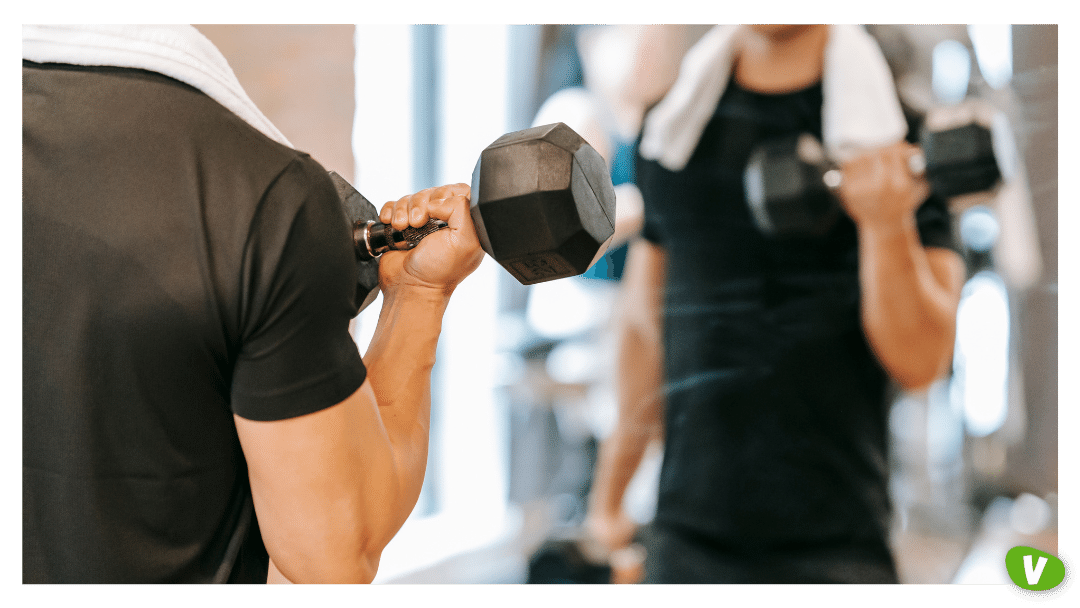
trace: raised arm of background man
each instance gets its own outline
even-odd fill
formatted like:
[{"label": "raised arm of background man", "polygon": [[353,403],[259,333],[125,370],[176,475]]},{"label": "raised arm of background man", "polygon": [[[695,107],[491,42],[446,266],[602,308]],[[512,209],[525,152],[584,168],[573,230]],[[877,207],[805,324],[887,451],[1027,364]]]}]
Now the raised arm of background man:
[{"label": "raised arm of background man", "polygon": [[844,180],[839,193],[845,208],[857,225],[862,322],[871,347],[890,376],[905,389],[922,389],[942,375],[950,364],[955,338],[956,313],[964,277],[964,263],[955,251],[938,247],[925,247],[921,244],[914,212],[930,193],[925,179],[913,176],[908,167],[908,158],[918,150],[906,142],[899,143],[862,155],[842,165]]},{"label": "raised arm of background man", "polygon": [[298,582],[367,583],[374,579],[382,550],[405,521],[418,499],[426,467],[430,405],[430,380],[443,314],[455,286],[478,266],[483,255],[469,216],[469,186],[458,184],[423,191],[385,205],[380,218],[398,228],[424,225],[430,217],[446,220],[450,227],[427,237],[411,252],[387,252],[380,261],[380,284],[384,298],[379,320],[366,356],[367,378],[358,390],[341,403],[314,413],[275,422],[260,422],[234,417],[249,469],[253,499],[264,543],[271,558],[268,582]]},{"label": "raised arm of background man", "polygon": [[615,427],[600,447],[587,509],[586,525],[587,531],[611,552],[629,546],[636,529],[636,524],[623,509],[623,500],[628,486],[635,474],[650,443],[662,439],[663,431],[661,300],[665,275],[665,253],[662,247],[639,238],[630,245],[616,320],[618,413]]},{"label": "raised arm of background man", "polygon": [[[844,179],[839,195],[848,214],[857,224],[862,323],[872,349],[890,376],[905,389],[921,389],[943,374],[950,362],[954,341],[956,312],[965,269],[959,255],[948,249],[922,246],[914,212],[927,198],[930,189],[924,179],[912,176],[906,160],[917,148],[903,141],[878,150],[871,150],[843,164]],[[821,79],[824,66],[824,52],[829,27],[815,24],[811,25],[759,25],[748,28],[749,35],[742,38],[735,73],[740,83],[756,91],[791,91]]]}]

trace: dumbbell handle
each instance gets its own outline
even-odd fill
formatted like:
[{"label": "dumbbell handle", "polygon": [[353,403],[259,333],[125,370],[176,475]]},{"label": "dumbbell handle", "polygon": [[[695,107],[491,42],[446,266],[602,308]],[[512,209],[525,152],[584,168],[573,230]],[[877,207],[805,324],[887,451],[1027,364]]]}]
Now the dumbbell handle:
[{"label": "dumbbell handle", "polygon": [[357,257],[362,260],[368,260],[376,258],[387,251],[394,250],[409,250],[413,248],[425,237],[448,226],[446,222],[436,219],[430,219],[427,224],[419,228],[409,227],[403,230],[396,230],[391,225],[371,220],[366,222],[358,221],[353,225],[353,239]]},{"label": "dumbbell handle", "polygon": [[[923,175],[926,170],[926,162],[925,157],[921,152],[917,152],[908,158],[908,165],[912,175],[919,176]],[[843,181],[842,171],[838,168],[832,168],[824,173],[823,180],[826,186],[832,190],[838,189],[841,185]]]}]

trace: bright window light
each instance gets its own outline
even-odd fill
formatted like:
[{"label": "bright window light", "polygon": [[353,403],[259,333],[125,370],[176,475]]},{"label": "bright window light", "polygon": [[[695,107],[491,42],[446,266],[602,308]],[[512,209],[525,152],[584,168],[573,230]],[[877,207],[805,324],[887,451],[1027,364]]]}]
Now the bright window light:
[{"label": "bright window light", "polygon": [[583,340],[563,341],[551,351],[546,360],[545,367],[547,374],[556,382],[564,384],[587,384],[599,380],[600,376],[604,371],[603,366],[605,362],[602,351],[593,343]]},{"label": "bright window light", "polygon": [[577,336],[594,328],[610,314],[610,303],[598,296],[604,292],[600,289],[593,287],[587,279],[574,278],[569,280],[561,280],[541,283],[531,286],[526,313],[526,317],[530,327],[540,336],[551,339],[564,339]]},{"label": "bright window light", "polygon": [[412,82],[410,77],[412,58],[410,25],[357,25],[355,35],[355,94],[356,106],[353,128],[353,149],[356,165],[356,188],[378,208],[384,203],[408,194],[411,186],[412,144]]},{"label": "bright window light", "polygon": [[972,277],[964,287],[957,316],[955,371],[952,388],[954,398],[961,400],[968,434],[979,437],[988,435],[1002,426],[1007,414],[1007,384],[1009,329],[1009,312],[1007,294],[1004,282],[995,272],[983,271]]},{"label": "bright window light", "polygon": [[1023,492],[1015,499],[1009,517],[1010,523],[1014,530],[1027,535],[1035,535],[1047,528],[1052,523],[1053,511],[1049,503],[1041,498],[1032,494]]},{"label": "bright window light", "polygon": [[968,26],[968,32],[974,48],[980,71],[988,84],[996,89],[1006,86],[1012,77],[1012,55],[1011,24],[975,24]]},{"label": "bright window light", "polygon": [[975,251],[983,252],[990,251],[998,239],[1000,231],[999,223],[991,210],[984,206],[978,205],[970,208],[962,214],[960,221],[960,233],[963,244]]},{"label": "bright window light", "polygon": [[932,89],[936,98],[943,104],[954,104],[963,100],[966,95],[970,79],[971,59],[968,50],[959,42],[955,40],[945,40],[935,46],[932,53]]},{"label": "bright window light", "polygon": [[[385,549],[375,583],[386,582],[504,539],[514,528],[513,514],[507,513],[507,414],[493,393],[499,363],[496,357],[497,282],[503,269],[486,255],[479,268],[456,289],[443,320],[436,372],[433,379],[433,405],[438,402],[438,423],[433,425],[433,460],[439,464],[427,473],[438,497],[435,513],[425,516],[415,512]],[[439,102],[436,123],[439,129],[436,180],[438,184],[469,182],[480,152],[508,129],[508,27],[504,25],[465,26],[443,25],[438,37]],[[378,56],[380,81],[366,73],[366,84],[386,93],[386,103],[399,106],[392,112],[372,117],[388,129],[385,137],[399,140],[404,152],[388,151],[400,166],[393,169],[407,185],[413,156],[405,147],[414,139],[404,126],[392,133],[394,123],[382,121],[412,120],[411,97],[400,94],[409,87],[413,67],[408,57],[413,29],[377,27],[378,37],[401,36],[393,49],[384,46]],[[379,167],[390,164],[380,153]]]},{"label": "bright window light", "polygon": [[[355,162],[355,187],[379,209],[385,203],[410,193],[412,153],[412,81],[410,77],[412,60],[410,25],[356,25],[354,37],[355,111],[353,125],[352,144]],[[354,321],[354,336],[362,353],[366,351],[374,331],[382,304],[382,294]]]},{"label": "bright window light", "polygon": [[[445,447],[441,464],[440,495],[446,511],[462,522],[461,527],[471,526],[477,544],[482,544],[502,529],[507,487],[503,441],[506,430],[503,410],[497,408],[494,396],[495,342],[498,296],[497,287],[498,273],[506,272],[487,255],[479,268],[456,289],[443,325],[445,356],[441,375],[444,406],[441,441]],[[509,28],[504,25],[447,25],[442,38],[442,141],[440,183],[469,182],[480,152],[507,130]]]}]

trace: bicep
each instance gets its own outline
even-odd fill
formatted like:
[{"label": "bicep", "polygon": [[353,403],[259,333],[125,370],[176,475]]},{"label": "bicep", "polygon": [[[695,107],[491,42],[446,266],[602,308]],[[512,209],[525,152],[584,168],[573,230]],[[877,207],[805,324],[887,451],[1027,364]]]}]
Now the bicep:
[{"label": "bicep", "polygon": [[383,426],[379,421],[375,396],[366,380],[357,391],[338,404],[309,414],[277,421],[256,421],[233,416],[247,463],[253,498],[265,546],[277,567],[292,581],[328,577],[332,580],[363,578],[366,565],[363,544],[357,520],[371,505],[365,505],[364,479],[382,469],[392,468],[391,452],[380,448],[388,443]]}]

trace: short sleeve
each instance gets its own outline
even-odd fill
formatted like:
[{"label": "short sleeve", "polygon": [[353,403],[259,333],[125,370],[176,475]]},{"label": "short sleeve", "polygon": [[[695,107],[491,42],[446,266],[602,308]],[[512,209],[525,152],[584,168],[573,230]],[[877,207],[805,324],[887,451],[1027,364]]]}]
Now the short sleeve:
[{"label": "short sleeve", "polygon": [[952,215],[948,207],[947,200],[933,193],[916,211],[916,221],[918,228],[921,242],[924,247],[937,247],[950,249],[959,253],[960,249],[955,236]]},{"label": "short sleeve", "polygon": [[636,184],[641,192],[643,203],[643,219],[641,231],[641,237],[655,245],[663,245],[662,238],[663,217],[656,201],[661,199],[655,185],[657,180],[653,173],[659,169],[655,162],[647,160],[637,154],[635,160]]},{"label": "short sleeve", "polygon": [[241,270],[240,343],[232,383],[231,400],[234,413],[250,420],[277,420],[303,415],[340,403],[358,389],[366,377],[366,369],[347,327],[355,312],[355,260],[347,218],[325,169],[309,157],[303,156],[292,162],[269,187],[252,222]]}]

